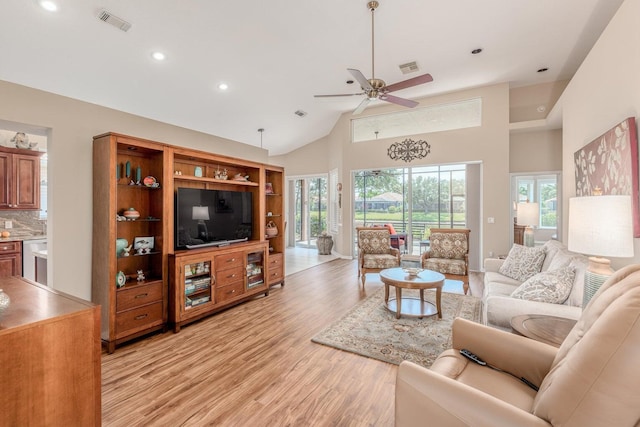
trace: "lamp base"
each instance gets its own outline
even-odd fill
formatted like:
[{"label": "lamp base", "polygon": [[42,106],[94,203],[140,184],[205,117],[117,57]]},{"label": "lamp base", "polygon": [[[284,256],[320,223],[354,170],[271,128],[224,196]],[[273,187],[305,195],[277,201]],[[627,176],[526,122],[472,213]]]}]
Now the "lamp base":
[{"label": "lamp base", "polygon": [[531,226],[526,226],[523,236],[523,240],[524,246],[529,247],[534,247],[535,245],[535,241],[533,229]]},{"label": "lamp base", "polygon": [[584,308],[595,294],[609,277],[613,274],[613,270],[610,266],[610,260],[598,257],[589,257],[589,263],[586,273],[585,271],[584,285],[583,302],[582,307]]}]

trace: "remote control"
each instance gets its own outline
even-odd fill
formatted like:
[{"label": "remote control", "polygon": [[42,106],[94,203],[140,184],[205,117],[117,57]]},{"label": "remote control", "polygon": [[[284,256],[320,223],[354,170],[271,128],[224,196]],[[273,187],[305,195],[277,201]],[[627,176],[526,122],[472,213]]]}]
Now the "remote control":
[{"label": "remote control", "polygon": [[460,349],[460,354],[474,362],[482,366],[486,366],[486,362],[479,358],[478,356],[466,349],[462,349],[461,351]]}]

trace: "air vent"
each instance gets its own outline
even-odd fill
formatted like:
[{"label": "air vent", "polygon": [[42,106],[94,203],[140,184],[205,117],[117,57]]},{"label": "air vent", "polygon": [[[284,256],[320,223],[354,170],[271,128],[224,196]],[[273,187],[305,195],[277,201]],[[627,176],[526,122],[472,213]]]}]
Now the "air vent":
[{"label": "air vent", "polygon": [[103,9],[99,13],[97,18],[125,32],[127,32],[131,27],[130,23],[118,17]]},{"label": "air vent", "polygon": [[401,69],[402,74],[407,74],[415,72],[419,70],[419,68],[416,62],[414,61],[411,62],[399,65],[400,71]]},{"label": "air vent", "polygon": [[303,117],[307,115],[307,112],[300,110],[298,110],[294,112],[294,114],[300,117]]}]

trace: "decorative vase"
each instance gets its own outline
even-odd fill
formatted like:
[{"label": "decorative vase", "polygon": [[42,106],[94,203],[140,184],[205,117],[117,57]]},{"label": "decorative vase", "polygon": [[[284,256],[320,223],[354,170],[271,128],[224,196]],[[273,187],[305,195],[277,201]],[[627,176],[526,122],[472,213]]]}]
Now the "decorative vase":
[{"label": "decorative vase", "polygon": [[128,219],[136,219],[140,217],[140,213],[132,207],[123,212],[123,216]]},{"label": "decorative vase", "polygon": [[124,249],[129,245],[128,240],[123,238],[117,238],[116,241],[116,256],[119,257],[123,256]]},{"label": "decorative vase", "polygon": [[1,289],[0,290],[0,315],[9,307],[10,303],[10,299],[8,295]]},{"label": "decorative vase", "polygon": [[322,236],[318,236],[316,244],[318,249],[318,253],[321,255],[330,255],[333,245],[332,235],[320,235]]}]

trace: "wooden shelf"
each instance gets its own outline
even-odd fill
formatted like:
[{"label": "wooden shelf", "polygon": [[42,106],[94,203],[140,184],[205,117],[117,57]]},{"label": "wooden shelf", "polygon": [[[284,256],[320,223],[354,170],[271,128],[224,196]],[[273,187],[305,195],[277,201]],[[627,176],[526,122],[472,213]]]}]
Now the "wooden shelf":
[{"label": "wooden shelf", "polygon": [[244,186],[255,187],[259,186],[259,183],[251,181],[239,181],[231,179],[224,180],[212,178],[191,176],[187,175],[174,175],[174,180],[181,181],[179,180],[195,182],[212,183],[227,185],[237,185]]}]

